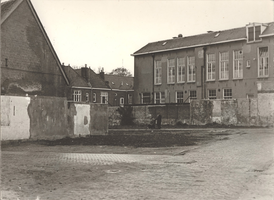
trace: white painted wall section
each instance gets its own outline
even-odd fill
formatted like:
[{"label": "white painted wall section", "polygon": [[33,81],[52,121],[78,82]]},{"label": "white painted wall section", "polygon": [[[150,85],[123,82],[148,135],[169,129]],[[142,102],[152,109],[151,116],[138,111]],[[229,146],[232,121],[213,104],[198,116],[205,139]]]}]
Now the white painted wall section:
[{"label": "white painted wall section", "polygon": [[10,140],[29,139],[30,137],[30,119],[28,113],[28,107],[30,103],[30,97],[26,97],[6,96],[1,96],[1,140]]},{"label": "white painted wall section", "polygon": [[90,135],[90,105],[84,104],[75,104],[77,114],[74,117],[74,135],[78,135],[76,136],[82,135],[80,136],[86,135]]}]

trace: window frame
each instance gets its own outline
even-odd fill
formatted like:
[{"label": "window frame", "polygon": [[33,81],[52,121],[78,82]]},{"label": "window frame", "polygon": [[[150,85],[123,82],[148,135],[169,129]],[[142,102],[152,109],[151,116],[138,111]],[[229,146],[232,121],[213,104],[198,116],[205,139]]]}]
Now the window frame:
[{"label": "window frame", "polygon": [[[258,54],[257,58],[258,56],[258,78],[270,77],[269,76],[269,48],[267,45],[266,47],[258,47],[257,54]],[[264,55],[264,57],[260,57],[260,49],[264,49],[265,48],[267,49],[267,54],[266,58]],[[261,58],[263,62],[264,65],[265,61],[267,65],[267,75],[266,72],[265,73],[266,70],[264,66],[262,68],[262,75],[260,75],[261,69],[260,71]]]},{"label": "window frame", "polygon": [[[154,95],[155,95],[154,98],[155,96],[154,100],[154,104],[164,104],[165,102],[165,92],[155,92]],[[158,95],[158,99],[157,97]]]},{"label": "window frame", "polygon": [[[184,92],[182,91],[176,91],[176,103],[184,103],[184,97],[183,99],[184,95]],[[182,96],[181,97],[177,97],[180,96],[177,94],[182,94]]]},{"label": "window frame", "polygon": [[81,102],[82,100],[82,91],[80,90],[73,90],[73,101],[76,102]]},{"label": "window frame", "polygon": [[[102,92],[102,90],[100,94],[101,100],[101,104],[108,104],[108,92]],[[103,98],[105,97],[105,102],[103,102]]]},{"label": "window frame", "polygon": [[[234,50],[233,53],[233,79],[243,79],[243,67],[244,69],[243,63],[244,65],[243,61],[243,51],[242,49],[240,50]],[[236,58],[237,55],[241,55],[241,58]],[[239,52],[239,54],[237,54],[235,53]],[[241,65],[241,70],[240,67],[240,63]],[[237,68],[237,69],[234,68],[238,67]],[[241,51],[242,53],[240,53]],[[237,72],[239,73],[236,73]]]},{"label": "window frame", "polygon": [[[150,104],[151,102],[151,97],[149,92],[143,92],[145,93],[141,93],[141,104]],[[149,101],[146,103],[144,103],[144,99],[148,99]],[[149,94],[145,97],[144,98],[144,94]]]},{"label": "window frame", "polygon": [[[167,84],[175,84],[175,59],[173,58],[169,59],[167,59]],[[174,65],[172,66],[170,66],[170,62],[173,61]]]},{"label": "window frame", "polygon": [[[227,100],[228,99],[232,99],[232,94],[234,93],[232,93],[232,89],[230,88],[224,88],[223,91],[223,99]],[[224,94],[229,94],[227,93],[231,93],[231,95],[229,96]],[[226,90],[231,90],[229,91],[224,91]],[[231,91],[231,92],[230,92],[230,91]]]},{"label": "window frame", "polygon": [[[185,83],[186,66],[185,63],[185,57],[180,57],[178,58],[177,59],[177,83]],[[182,59],[182,61],[180,64],[179,59]],[[181,74],[178,73],[182,72],[181,73]]]},{"label": "window frame", "polygon": [[120,97],[120,105],[124,105],[125,104],[125,100],[124,97]]},{"label": "window frame", "polygon": [[[206,77],[207,81],[215,81],[216,77],[216,57],[215,53],[210,53],[206,55]],[[210,59],[211,55],[213,58],[213,60]],[[210,69],[210,73],[209,71]]]},{"label": "window frame", "polygon": [[[192,100],[196,100],[197,98],[197,91],[195,90],[189,90],[189,100],[191,101]],[[192,91],[194,95],[195,93],[195,96],[193,96],[191,95]]]},{"label": "window frame", "polygon": [[[216,89],[208,89],[208,99],[213,100],[213,99],[217,99],[217,93]],[[213,92],[214,90],[215,94],[214,97],[213,95],[212,97],[211,92]]]},{"label": "window frame", "polygon": [[[227,51],[223,52],[220,52],[219,55],[219,80],[229,80],[229,52]],[[227,56],[222,56],[222,55],[226,54],[227,52]],[[226,57],[224,58],[228,57],[226,58],[228,59],[223,59],[223,57]],[[223,68],[224,70],[221,69]],[[223,78],[222,76],[223,73]],[[228,70],[225,70],[226,69]]]},{"label": "window frame", "polygon": [[161,62],[160,60],[156,60],[155,62],[154,75],[154,85],[161,85],[162,83],[162,69]]},{"label": "window frame", "polygon": [[[250,43],[255,42],[262,41],[262,37],[261,39],[260,36],[262,32],[262,25],[255,24],[251,24],[253,25],[247,26],[246,34],[247,32],[247,42]],[[258,28],[259,28],[259,30],[255,30]]]},{"label": "window frame", "polygon": [[97,94],[95,93],[93,93],[93,102],[96,103],[97,101]]},{"label": "window frame", "polygon": [[[195,60],[195,56],[188,56],[187,59],[187,82],[194,82],[196,81]],[[190,61],[193,60],[193,63]],[[192,72],[191,74],[190,76],[190,72]]]}]

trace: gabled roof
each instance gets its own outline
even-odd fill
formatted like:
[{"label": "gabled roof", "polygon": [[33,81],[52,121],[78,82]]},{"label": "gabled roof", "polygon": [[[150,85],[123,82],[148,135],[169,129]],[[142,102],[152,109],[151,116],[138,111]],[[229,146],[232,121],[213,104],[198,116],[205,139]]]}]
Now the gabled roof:
[{"label": "gabled roof", "polygon": [[71,66],[67,66],[63,65],[63,68],[66,74],[70,81],[70,85],[71,87],[75,87],[90,88],[91,90],[91,85],[75,71]]},{"label": "gabled roof", "polygon": [[[92,69],[88,68],[87,67],[88,78],[87,82],[90,83],[91,87],[94,89],[111,89],[106,85],[105,81],[100,78],[98,74],[95,73]],[[75,70],[81,77],[81,70],[83,69],[75,69]]]},{"label": "gabled roof", "polygon": [[115,75],[111,75],[105,74],[104,77],[105,77],[105,81],[108,81],[111,88],[111,89],[127,91],[129,90],[133,90],[134,77],[130,77]]},{"label": "gabled roof", "polygon": [[67,77],[62,68],[61,62],[60,61],[56,53],[44,28],[30,0],[11,0],[1,3],[1,25],[5,22],[10,15],[15,11],[22,2],[26,1],[33,15],[36,20],[39,27],[47,43],[48,44],[60,70],[67,84],[68,85],[69,85],[69,81]]},{"label": "gabled roof", "polygon": [[[171,39],[160,41],[149,43],[134,53],[133,56],[137,56],[139,55],[155,53],[168,51],[172,50],[176,50],[196,47],[200,47],[208,45],[238,41],[246,40],[246,27],[239,27],[241,28],[236,28],[227,30],[219,31],[211,31],[207,33],[203,34],[185,37],[177,37],[173,39]],[[271,32],[273,33],[273,30],[274,22],[266,24],[268,25],[268,26],[264,32],[263,31],[262,36]]]}]

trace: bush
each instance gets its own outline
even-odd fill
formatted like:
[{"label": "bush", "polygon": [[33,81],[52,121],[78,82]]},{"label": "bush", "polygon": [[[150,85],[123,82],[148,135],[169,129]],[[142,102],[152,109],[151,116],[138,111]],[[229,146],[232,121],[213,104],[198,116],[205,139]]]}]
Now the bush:
[{"label": "bush", "polygon": [[133,108],[130,106],[126,106],[124,107],[119,107],[117,110],[121,116],[121,123],[122,127],[124,125],[134,125],[133,118],[133,113],[132,115]]}]

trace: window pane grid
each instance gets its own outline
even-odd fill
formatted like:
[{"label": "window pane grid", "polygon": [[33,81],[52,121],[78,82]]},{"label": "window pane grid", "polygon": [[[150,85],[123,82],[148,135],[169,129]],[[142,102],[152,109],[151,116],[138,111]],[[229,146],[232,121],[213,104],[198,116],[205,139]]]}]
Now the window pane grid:
[{"label": "window pane grid", "polygon": [[188,57],[187,65],[188,69],[188,82],[195,82],[195,72],[196,74],[195,69],[195,57]]},{"label": "window pane grid", "polygon": [[268,76],[269,74],[269,60],[268,55],[269,57],[268,48],[269,47],[262,47],[264,48],[259,48],[259,76],[261,77]]},{"label": "window pane grid", "polygon": [[208,95],[209,99],[216,99],[216,90],[208,90]]},{"label": "window pane grid", "polygon": [[156,61],[155,64],[155,84],[161,84],[162,80],[162,74],[161,61]]},{"label": "window pane grid", "polygon": [[215,80],[215,54],[208,54],[207,57],[207,80]]},{"label": "window pane grid", "polygon": [[224,89],[224,99],[232,99],[232,89]]},{"label": "window pane grid", "polygon": [[227,52],[223,52],[221,53],[220,54],[220,79],[223,80],[228,79],[229,77],[229,72],[228,68],[229,62],[229,53]]},{"label": "window pane grid", "polygon": [[81,102],[81,91],[79,90],[74,90],[73,93],[73,101],[76,102]]},{"label": "window pane grid", "polygon": [[234,63],[233,74],[233,78],[243,78],[243,55],[242,50],[237,50],[239,51],[234,51]]},{"label": "window pane grid", "polygon": [[183,103],[183,91],[179,92],[176,93],[177,99],[177,103]]},{"label": "window pane grid", "polygon": [[180,84],[180,82],[184,82],[185,80],[185,58],[178,58],[177,61],[177,80]]},{"label": "window pane grid", "polygon": [[167,76],[168,81],[166,82],[171,83],[175,83],[175,59],[169,59],[168,62],[168,78]]}]

